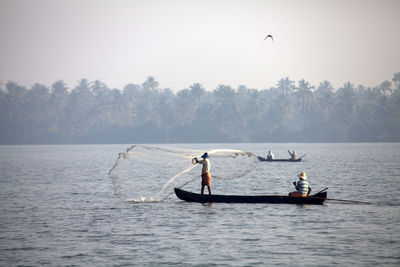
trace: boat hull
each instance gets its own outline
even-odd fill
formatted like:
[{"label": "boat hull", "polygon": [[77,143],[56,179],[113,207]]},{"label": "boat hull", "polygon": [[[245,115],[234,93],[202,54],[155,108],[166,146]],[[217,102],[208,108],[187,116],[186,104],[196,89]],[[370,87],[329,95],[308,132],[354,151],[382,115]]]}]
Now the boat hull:
[{"label": "boat hull", "polygon": [[296,159],[297,160],[287,159],[273,159],[273,160],[258,156],[259,161],[268,162],[299,162],[303,159],[300,158]]},{"label": "boat hull", "polygon": [[311,196],[305,197],[282,196],[266,195],[249,196],[233,195],[211,195],[205,194],[203,195],[186,191],[178,188],[174,188],[176,196],[180,199],[188,202],[211,203],[260,203],[283,204],[323,204],[327,197],[327,192],[319,193]]}]

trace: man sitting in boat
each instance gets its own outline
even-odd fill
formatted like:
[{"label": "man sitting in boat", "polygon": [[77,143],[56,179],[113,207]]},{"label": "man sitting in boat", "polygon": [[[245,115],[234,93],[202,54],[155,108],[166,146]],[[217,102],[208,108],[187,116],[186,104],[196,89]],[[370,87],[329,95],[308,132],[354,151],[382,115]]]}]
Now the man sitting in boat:
[{"label": "man sitting in boat", "polygon": [[289,155],[290,153],[291,159],[292,160],[296,160],[297,157],[295,149],[293,152],[291,152],[288,150]]},{"label": "man sitting in boat", "polygon": [[306,174],[307,173],[303,172],[299,174],[298,173],[299,181],[293,183],[296,188],[296,191],[292,192],[289,193],[289,196],[304,197],[308,196],[311,192],[312,190],[308,183]]},{"label": "man sitting in boat", "polygon": [[196,163],[203,164],[201,174],[202,179],[201,188],[201,193],[203,196],[204,192],[204,187],[207,186],[209,194],[210,196],[211,194],[211,182],[210,167],[210,163],[208,159],[209,157],[207,152],[205,152],[201,157],[204,159],[200,160],[196,159],[198,158],[194,158]]},{"label": "man sitting in boat", "polygon": [[272,152],[271,151],[271,150],[268,151],[267,160],[274,160],[274,156]]}]

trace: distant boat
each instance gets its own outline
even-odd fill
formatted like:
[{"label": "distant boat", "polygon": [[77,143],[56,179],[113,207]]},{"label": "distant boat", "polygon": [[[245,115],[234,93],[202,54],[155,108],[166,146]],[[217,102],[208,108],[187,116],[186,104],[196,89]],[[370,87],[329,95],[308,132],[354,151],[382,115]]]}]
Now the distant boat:
[{"label": "distant boat", "polygon": [[301,157],[297,159],[293,160],[294,159],[268,159],[265,157],[258,156],[259,161],[276,162],[299,162],[303,159]]},{"label": "distant boat", "polygon": [[325,191],[327,188],[314,195],[309,196],[305,197],[285,196],[273,195],[259,195],[253,196],[247,195],[213,195],[203,194],[203,195],[186,191],[178,188],[174,188],[176,196],[180,199],[188,202],[209,203],[261,203],[284,204],[323,204],[327,197],[327,192]]}]

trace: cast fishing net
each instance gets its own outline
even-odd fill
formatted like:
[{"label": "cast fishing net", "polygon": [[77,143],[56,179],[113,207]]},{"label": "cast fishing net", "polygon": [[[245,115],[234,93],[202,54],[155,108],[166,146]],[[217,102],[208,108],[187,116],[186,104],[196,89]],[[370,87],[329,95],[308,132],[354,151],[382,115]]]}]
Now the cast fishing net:
[{"label": "cast fishing net", "polygon": [[253,170],[257,164],[258,160],[256,156],[252,153],[239,150],[220,149],[202,150],[193,150],[174,148],[139,145],[133,145],[124,152],[119,153],[118,157],[114,165],[110,170],[108,174],[112,182],[115,196],[124,201],[136,201],[141,202],[162,201],[172,194],[174,187],[180,187],[197,181],[200,185],[201,177],[201,165],[192,161],[194,157],[200,158],[203,153],[207,151],[210,158],[212,180],[236,179],[244,176]]}]

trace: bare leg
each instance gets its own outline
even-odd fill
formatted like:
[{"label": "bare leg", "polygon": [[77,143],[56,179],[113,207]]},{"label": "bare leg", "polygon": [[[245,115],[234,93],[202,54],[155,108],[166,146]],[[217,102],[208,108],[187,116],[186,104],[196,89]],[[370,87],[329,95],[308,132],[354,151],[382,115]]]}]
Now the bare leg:
[{"label": "bare leg", "polygon": [[211,194],[211,187],[207,185],[209,193],[210,196]]},{"label": "bare leg", "polygon": [[204,189],[205,185],[202,185],[201,188],[201,195],[205,194],[204,193]]}]

